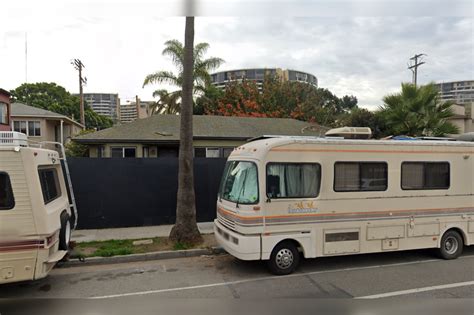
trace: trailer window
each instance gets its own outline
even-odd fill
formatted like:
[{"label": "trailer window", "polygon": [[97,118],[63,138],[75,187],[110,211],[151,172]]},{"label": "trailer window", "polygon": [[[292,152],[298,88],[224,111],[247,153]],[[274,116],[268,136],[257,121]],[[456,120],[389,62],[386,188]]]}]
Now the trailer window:
[{"label": "trailer window", "polygon": [[257,168],[255,164],[251,162],[239,161],[228,161],[226,165],[220,187],[219,196],[223,199],[240,204],[253,204],[258,203],[259,196],[258,191],[258,181]]},{"label": "trailer window", "polygon": [[13,208],[15,204],[10,179],[8,174],[1,172],[0,173],[0,210],[9,210]]},{"label": "trailer window", "polygon": [[450,165],[446,162],[403,162],[401,169],[401,185],[403,190],[423,190],[446,189],[450,188]]},{"label": "trailer window", "polygon": [[47,204],[61,196],[61,191],[59,186],[59,182],[56,168],[41,168],[38,170],[42,191],[45,204]]},{"label": "trailer window", "polygon": [[321,174],[321,168],[319,164],[311,163],[269,163],[267,166],[267,172],[266,176],[267,182],[267,197],[272,199],[283,198],[314,198],[319,195]]},{"label": "trailer window", "polygon": [[387,188],[387,164],[383,162],[336,162],[334,170],[334,190],[337,192],[364,191],[385,191]]}]

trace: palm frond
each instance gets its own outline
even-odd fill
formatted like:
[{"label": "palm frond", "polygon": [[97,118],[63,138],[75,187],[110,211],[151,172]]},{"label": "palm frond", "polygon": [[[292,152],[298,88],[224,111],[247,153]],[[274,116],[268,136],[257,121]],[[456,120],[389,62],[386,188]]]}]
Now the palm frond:
[{"label": "palm frond", "polygon": [[165,48],[162,52],[163,57],[164,56],[169,56],[171,59],[174,65],[180,68],[182,68],[183,63],[184,59],[184,48],[182,44],[182,43],[177,40],[169,40],[165,42]]},{"label": "palm frond", "polygon": [[147,75],[144,80],[143,87],[150,84],[159,83],[167,83],[172,85],[181,86],[182,80],[182,79],[177,76],[175,76],[172,72],[168,71],[158,71],[158,72],[151,74]]}]

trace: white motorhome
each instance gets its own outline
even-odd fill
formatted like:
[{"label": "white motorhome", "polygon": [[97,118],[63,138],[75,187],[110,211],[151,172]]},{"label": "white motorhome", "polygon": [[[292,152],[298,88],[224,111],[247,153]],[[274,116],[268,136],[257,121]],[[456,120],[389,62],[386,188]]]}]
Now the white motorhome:
[{"label": "white motorhome", "polygon": [[472,245],[474,241],[474,143],[455,141],[350,140],[295,137],[277,137],[254,141],[237,148],[230,155],[224,171],[217,202],[217,219],[213,222],[217,241],[228,252],[241,260],[267,260],[271,271],[277,274],[289,274],[297,267],[300,255],[306,258],[428,248],[438,248],[442,258],[451,259],[460,256],[464,245]]},{"label": "white motorhome", "polygon": [[29,146],[26,135],[15,132],[0,132],[0,284],[28,280],[44,278],[57,262],[63,258],[68,249],[71,230],[77,224],[74,202],[70,203],[67,192],[66,184],[61,167],[61,161],[65,156],[60,156],[57,151],[43,148],[45,143]]}]

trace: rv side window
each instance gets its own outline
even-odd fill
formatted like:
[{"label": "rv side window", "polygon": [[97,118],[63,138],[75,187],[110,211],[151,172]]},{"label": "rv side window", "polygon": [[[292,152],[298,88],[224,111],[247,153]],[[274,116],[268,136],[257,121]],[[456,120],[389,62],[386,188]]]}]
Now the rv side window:
[{"label": "rv side window", "polygon": [[321,174],[321,168],[319,164],[309,163],[269,163],[267,166],[266,182],[267,188],[267,197],[272,199],[283,198],[314,198],[319,195]]},{"label": "rv side window", "polygon": [[55,168],[39,168],[38,172],[40,180],[43,196],[45,204],[47,204],[56,199],[61,195],[58,178],[57,171]]},{"label": "rv side window", "polygon": [[10,180],[9,175],[3,172],[0,172],[0,210],[9,210],[13,208],[15,204],[13,193]]},{"label": "rv side window", "polygon": [[369,191],[385,191],[387,188],[387,164],[383,162],[336,162],[334,170],[334,191],[338,192]]},{"label": "rv side window", "polygon": [[401,185],[403,190],[423,190],[446,189],[450,188],[450,165],[446,162],[403,162],[401,169]]}]

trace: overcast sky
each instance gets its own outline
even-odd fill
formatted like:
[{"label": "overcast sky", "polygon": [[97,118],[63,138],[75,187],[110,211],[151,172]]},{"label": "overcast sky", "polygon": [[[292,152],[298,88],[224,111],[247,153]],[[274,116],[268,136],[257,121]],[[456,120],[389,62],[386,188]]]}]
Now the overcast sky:
[{"label": "overcast sky", "polygon": [[[474,5],[470,2],[463,2],[464,10],[450,13],[449,9],[430,11],[428,16],[418,13],[405,14],[398,12],[391,14],[390,10],[399,8],[393,1],[384,0],[391,8],[364,14],[364,8],[370,8],[367,1],[345,1],[340,6],[334,5],[331,12],[322,13],[311,6],[300,6],[298,12],[278,11],[248,11],[234,14],[233,8],[239,5],[238,0],[232,0],[226,11],[201,11],[196,19],[195,42],[208,42],[211,46],[208,55],[222,57],[227,62],[218,70],[225,70],[246,67],[270,67],[287,68],[309,72],[317,76],[320,87],[327,88],[340,97],[346,94],[356,95],[361,106],[374,109],[381,104],[383,95],[398,91],[401,81],[411,81],[411,73],[407,68],[407,60],[416,53],[427,53],[426,64],[419,68],[419,83],[474,79],[474,30],[473,21]],[[84,73],[88,80],[85,92],[119,93],[123,103],[137,95],[143,100],[151,100],[151,94],[158,86],[142,88],[144,76],[157,70],[174,70],[170,61],[161,55],[166,39],[184,39],[184,19],[155,1],[132,2],[123,1],[118,5],[106,0],[88,3],[75,1],[46,2],[17,0],[2,3],[2,23],[0,29],[0,88],[12,89],[25,82],[25,34],[27,33],[28,52],[27,57],[27,82],[55,82],[74,94],[78,92],[77,73],[69,61],[74,58],[80,58],[86,66]],[[422,7],[426,2],[400,1],[414,9]],[[345,7],[348,3],[359,10],[348,15]],[[261,0],[263,7],[272,8],[272,2]],[[280,0],[279,4],[288,4],[287,0]],[[234,15],[229,17],[222,17],[218,14]]]}]

